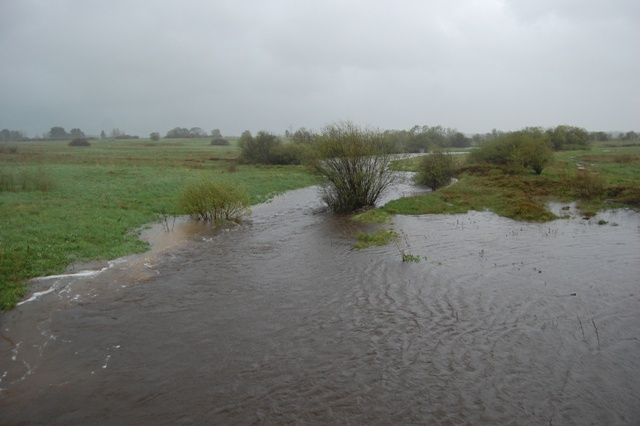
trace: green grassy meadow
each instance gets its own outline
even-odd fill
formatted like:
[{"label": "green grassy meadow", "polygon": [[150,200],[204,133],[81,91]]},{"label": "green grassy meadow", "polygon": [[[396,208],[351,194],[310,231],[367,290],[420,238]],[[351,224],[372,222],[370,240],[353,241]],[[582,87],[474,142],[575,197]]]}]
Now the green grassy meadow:
[{"label": "green grassy meadow", "polygon": [[32,277],[62,273],[70,263],[110,259],[147,250],[148,245],[138,239],[135,230],[165,214],[184,214],[177,207],[177,196],[188,181],[204,178],[230,181],[245,188],[254,205],[284,191],[315,184],[315,177],[302,166],[262,166],[238,165],[236,161],[239,151],[233,140],[231,146],[212,146],[209,139],[158,140],[140,140],[92,141],[90,147],[69,147],[67,141],[22,142],[11,145],[17,149],[0,149],[0,310],[9,309],[26,294],[25,281]]}]

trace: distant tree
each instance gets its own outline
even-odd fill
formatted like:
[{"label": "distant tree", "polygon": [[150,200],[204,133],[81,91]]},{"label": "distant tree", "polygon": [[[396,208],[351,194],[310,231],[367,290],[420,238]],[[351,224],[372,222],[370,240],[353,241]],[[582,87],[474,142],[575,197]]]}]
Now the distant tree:
[{"label": "distant tree", "polygon": [[51,128],[47,136],[51,139],[65,139],[69,136],[65,129],[61,127],[56,126]]},{"label": "distant tree", "polygon": [[205,131],[204,131],[199,127],[194,127],[189,130],[189,136],[193,138],[206,137],[207,135]]},{"label": "distant tree", "polygon": [[190,130],[186,128],[177,127],[167,132],[165,138],[169,139],[190,138],[191,136]]},{"label": "distant tree", "polygon": [[630,131],[622,135],[621,139],[627,141],[637,141],[639,137],[637,132],[633,131]]},{"label": "distant tree", "polygon": [[5,141],[3,142],[12,141],[19,141],[27,139],[23,132],[15,130],[3,129],[0,132],[0,141]]},{"label": "distant tree", "polygon": [[152,132],[150,135],[150,140],[155,141],[159,141],[160,137],[160,136],[159,132]]},{"label": "distant tree", "polygon": [[281,144],[281,142],[276,135],[265,131],[259,131],[255,137],[250,137],[250,133],[246,138],[244,135],[240,138],[239,145],[241,152],[239,158],[240,162],[253,164],[267,164],[271,163],[270,153],[273,148]]},{"label": "distant tree", "polygon": [[104,140],[105,138],[106,140],[106,134],[104,130],[102,130],[100,134],[100,138]]},{"label": "distant tree", "polygon": [[223,137],[221,132],[220,129],[213,129],[211,132],[211,134],[212,138],[217,139],[222,139]]},{"label": "distant tree", "polygon": [[553,157],[553,153],[550,145],[548,133],[537,127],[531,127],[514,132],[503,133],[502,135],[495,139],[482,143],[478,149],[472,151],[469,156],[470,161],[474,162],[520,166],[533,169],[536,174],[540,174],[545,167],[549,164]]},{"label": "distant tree", "polygon": [[546,131],[549,141],[554,150],[583,149],[589,149],[589,134],[585,129],[573,126],[561,125]]},{"label": "distant tree", "polygon": [[456,132],[450,137],[451,141],[451,145],[452,147],[463,148],[470,147],[471,145],[471,139],[465,136],[462,132]]},{"label": "distant tree", "polygon": [[313,142],[314,138],[314,134],[309,131],[303,127],[294,132],[293,134],[290,134],[290,137],[294,143],[304,144],[308,144]]},{"label": "distant tree", "polygon": [[82,131],[78,128],[74,128],[69,132],[69,136],[73,138],[84,138],[85,136],[84,132]]},{"label": "distant tree", "polygon": [[589,140],[594,141],[608,141],[610,136],[606,133],[602,131],[597,131],[599,132],[591,132],[589,135]]},{"label": "distant tree", "polygon": [[113,139],[118,139],[123,137],[121,136],[125,136],[125,133],[119,129],[117,128],[113,128],[110,134],[110,138]]}]

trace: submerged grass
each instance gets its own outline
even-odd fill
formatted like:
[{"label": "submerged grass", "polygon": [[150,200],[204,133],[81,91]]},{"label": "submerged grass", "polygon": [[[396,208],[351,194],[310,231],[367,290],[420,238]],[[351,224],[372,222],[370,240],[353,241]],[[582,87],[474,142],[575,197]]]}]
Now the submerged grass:
[{"label": "submerged grass", "polygon": [[398,234],[392,229],[379,229],[372,233],[358,233],[356,237],[358,241],[354,248],[361,249],[367,248],[373,246],[383,246],[388,244],[398,238]]},{"label": "submerged grass", "polygon": [[386,223],[391,222],[391,215],[387,212],[383,210],[377,209],[369,209],[352,217],[351,220],[356,222],[371,223]]},{"label": "submerged grass", "polygon": [[[125,141],[93,141],[91,147],[69,148],[65,142],[21,142],[17,153],[0,153],[0,176],[11,176],[11,188],[0,189],[0,310],[9,309],[26,294],[25,281],[31,277],[61,273],[70,263],[110,259],[147,250],[147,244],[139,240],[135,229],[155,220],[158,214],[185,214],[177,204],[178,195],[188,181],[203,179],[231,182],[247,189],[252,204],[262,202],[281,192],[314,184],[316,180],[305,168],[297,166],[248,166],[235,164],[238,152],[234,145],[225,147],[211,146],[208,139],[152,142],[143,140]],[[27,186],[15,184],[21,176],[34,177],[26,180]]]}]

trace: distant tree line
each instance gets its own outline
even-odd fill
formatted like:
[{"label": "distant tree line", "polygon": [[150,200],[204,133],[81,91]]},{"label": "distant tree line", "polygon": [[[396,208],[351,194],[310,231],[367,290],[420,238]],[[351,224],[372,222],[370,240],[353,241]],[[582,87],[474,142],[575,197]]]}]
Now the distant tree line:
[{"label": "distant tree line", "polygon": [[383,132],[385,139],[395,147],[400,152],[414,153],[431,151],[435,149],[464,148],[471,146],[472,139],[456,129],[446,128],[439,126],[430,127],[425,125],[421,126],[417,125],[408,130],[387,130]]},{"label": "distant tree line", "polygon": [[5,142],[12,141],[21,141],[27,139],[24,134],[23,132],[15,130],[3,129],[0,132],[0,140]]},{"label": "distant tree line", "polygon": [[[385,140],[393,145],[398,152],[426,152],[439,149],[460,148],[469,147],[473,144],[477,145],[503,136],[506,132],[495,129],[487,133],[468,136],[456,129],[439,126],[416,125],[408,130],[386,130],[382,132]],[[619,132],[607,132],[601,131],[589,132],[577,127],[563,125],[544,130],[553,142],[555,149],[566,149],[572,145],[580,146],[584,144],[585,134],[587,141],[599,141],[603,142],[617,140],[635,142],[640,140],[640,135],[637,131]],[[212,130],[208,133],[199,127],[186,128],[176,127],[167,132],[164,137],[168,139],[193,138],[202,138],[210,136],[215,140],[223,139],[222,133],[217,129]],[[68,132],[62,126],[55,126],[40,137],[32,138],[36,140],[64,140],[78,138],[94,139],[78,128],[73,128]],[[287,129],[284,133],[284,139],[296,142],[310,142],[314,134],[303,127],[295,131]],[[23,131],[4,128],[0,132],[0,142],[11,142],[31,140]],[[113,139],[140,139],[135,135],[130,135],[114,127],[109,133],[102,130],[99,137],[104,140]],[[160,133],[152,132],[148,138],[155,141],[160,140]]]},{"label": "distant tree line", "polygon": [[215,139],[222,139],[222,135],[220,129],[216,129],[212,130],[209,134],[199,127],[193,127],[189,129],[181,127],[175,127],[167,132],[165,136],[166,139],[172,139],[195,138],[203,138],[209,136],[213,137]]},{"label": "distant tree line", "polygon": [[[454,129],[444,128],[440,126],[415,126],[408,130],[387,130],[378,132],[387,145],[396,153],[409,153],[439,151],[454,148],[466,148],[472,145],[479,147],[488,146],[480,154],[485,156],[484,161],[503,164],[519,164],[532,169],[539,174],[548,161],[549,151],[588,149],[593,140],[609,140],[615,136],[602,132],[588,132],[584,129],[576,126],[560,125],[552,128],[530,127],[514,132],[505,132],[494,129],[490,133],[476,135],[469,137]],[[270,132],[260,131],[254,137],[249,130],[243,132],[239,140],[241,162],[253,164],[306,164],[314,157],[314,144],[321,135],[300,127],[297,131],[286,130],[283,139]],[[633,131],[617,135],[618,140],[638,141],[638,134]]]},{"label": "distant tree line", "polygon": [[139,139],[139,136],[135,135],[130,135],[119,129],[117,128],[113,128],[109,135],[103,130],[101,131],[100,138],[104,140],[107,139],[116,140],[135,139]]}]

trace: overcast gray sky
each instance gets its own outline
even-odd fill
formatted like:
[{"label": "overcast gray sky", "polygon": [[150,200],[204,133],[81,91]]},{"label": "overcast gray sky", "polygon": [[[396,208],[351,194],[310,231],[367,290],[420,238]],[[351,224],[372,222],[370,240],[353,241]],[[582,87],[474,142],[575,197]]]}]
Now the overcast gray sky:
[{"label": "overcast gray sky", "polygon": [[206,132],[218,127],[224,135],[238,135],[244,130],[283,133],[285,129],[303,127],[316,130],[331,122],[345,120],[382,129],[408,129],[415,125],[441,125],[469,133],[519,129],[528,126],[577,125],[591,131],[640,130],[640,0],[631,0],[199,0],[0,0],[0,128],[23,131],[34,138],[54,127],[77,128],[94,135],[116,128],[145,138],[153,130],[163,134],[175,127],[202,127]]}]

